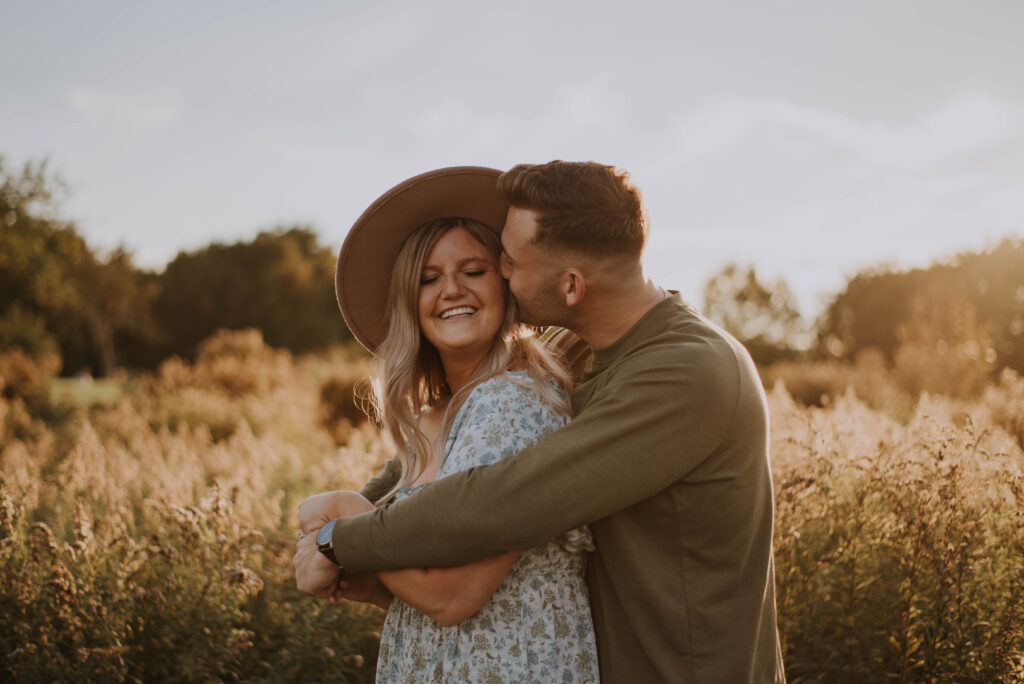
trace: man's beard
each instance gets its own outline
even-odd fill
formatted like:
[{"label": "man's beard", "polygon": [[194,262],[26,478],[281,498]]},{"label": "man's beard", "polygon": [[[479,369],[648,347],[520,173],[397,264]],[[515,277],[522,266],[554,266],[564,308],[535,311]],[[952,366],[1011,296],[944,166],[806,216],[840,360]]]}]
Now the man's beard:
[{"label": "man's beard", "polygon": [[525,324],[538,327],[555,326],[566,327],[567,321],[565,307],[561,305],[555,293],[555,287],[551,284],[544,284],[548,287],[539,288],[538,294],[529,301],[513,296],[517,304],[519,321]]}]

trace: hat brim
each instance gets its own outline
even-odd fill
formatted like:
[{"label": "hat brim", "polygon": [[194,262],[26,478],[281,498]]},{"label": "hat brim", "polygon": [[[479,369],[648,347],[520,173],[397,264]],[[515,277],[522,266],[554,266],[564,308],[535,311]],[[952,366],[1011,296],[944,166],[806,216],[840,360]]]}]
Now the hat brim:
[{"label": "hat brim", "polygon": [[388,332],[385,317],[389,284],[394,263],[405,239],[418,227],[429,221],[450,217],[469,218],[484,224],[500,235],[509,205],[497,190],[497,178],[502,171],[485,167],[462,166],[438,169],[408,179],[383,194],[353,224],[340,250],[336,272],[336,296],[345,321],[355,338],[374,354]]}]

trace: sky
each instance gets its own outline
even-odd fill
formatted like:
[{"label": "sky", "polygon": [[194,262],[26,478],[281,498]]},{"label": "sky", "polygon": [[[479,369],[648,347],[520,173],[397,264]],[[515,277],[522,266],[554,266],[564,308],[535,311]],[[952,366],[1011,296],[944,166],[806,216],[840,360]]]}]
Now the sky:
[{"label": "sky", "polygon": [[378,195],[407,177],[438,167],[469,164],[501,168],[556,159],[600,161],[628,170],[643,192],[652,226],[645,266],[653,279],[701,306],[704,282],[728,262],[755,267],[762,280],[786,279],[808,317],[814,317],[857,271],[880,265],[915,268],[1024,233],[1024,2],[923,0],[681,1],[356,2],[146,2],[0,1],[0,152],[9,167],[44,158],[68,185],[59,208],[95,248],[127,247],[139,265],[159,270],[180,251],[240,240],[283,225],[310,224],[326,244],[339,248],[349,226]]}]

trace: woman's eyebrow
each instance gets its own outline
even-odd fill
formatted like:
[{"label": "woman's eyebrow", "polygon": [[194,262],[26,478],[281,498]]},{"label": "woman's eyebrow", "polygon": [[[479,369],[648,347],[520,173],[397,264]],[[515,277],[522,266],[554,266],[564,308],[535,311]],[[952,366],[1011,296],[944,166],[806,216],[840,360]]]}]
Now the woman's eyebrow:
[{"label": "woman's eyebrow", "polygon": [[479,256],[474,256],[465,259],[459,262],[460,265],[464,265],[468,263],[475,262],[481,262],[487,264],[492,263],[492,259]]}]

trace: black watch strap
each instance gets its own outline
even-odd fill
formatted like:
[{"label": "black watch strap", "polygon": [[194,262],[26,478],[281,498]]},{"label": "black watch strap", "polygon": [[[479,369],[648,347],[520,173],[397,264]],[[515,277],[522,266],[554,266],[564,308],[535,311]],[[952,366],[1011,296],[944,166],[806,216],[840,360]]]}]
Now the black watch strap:
[{"label": "black watch strap", "polygon": [[318,550],[333,563],[338,564],[334,551],[333,544],[333,529],[337,520],[330,520],[318,530],[316,542]]}]

